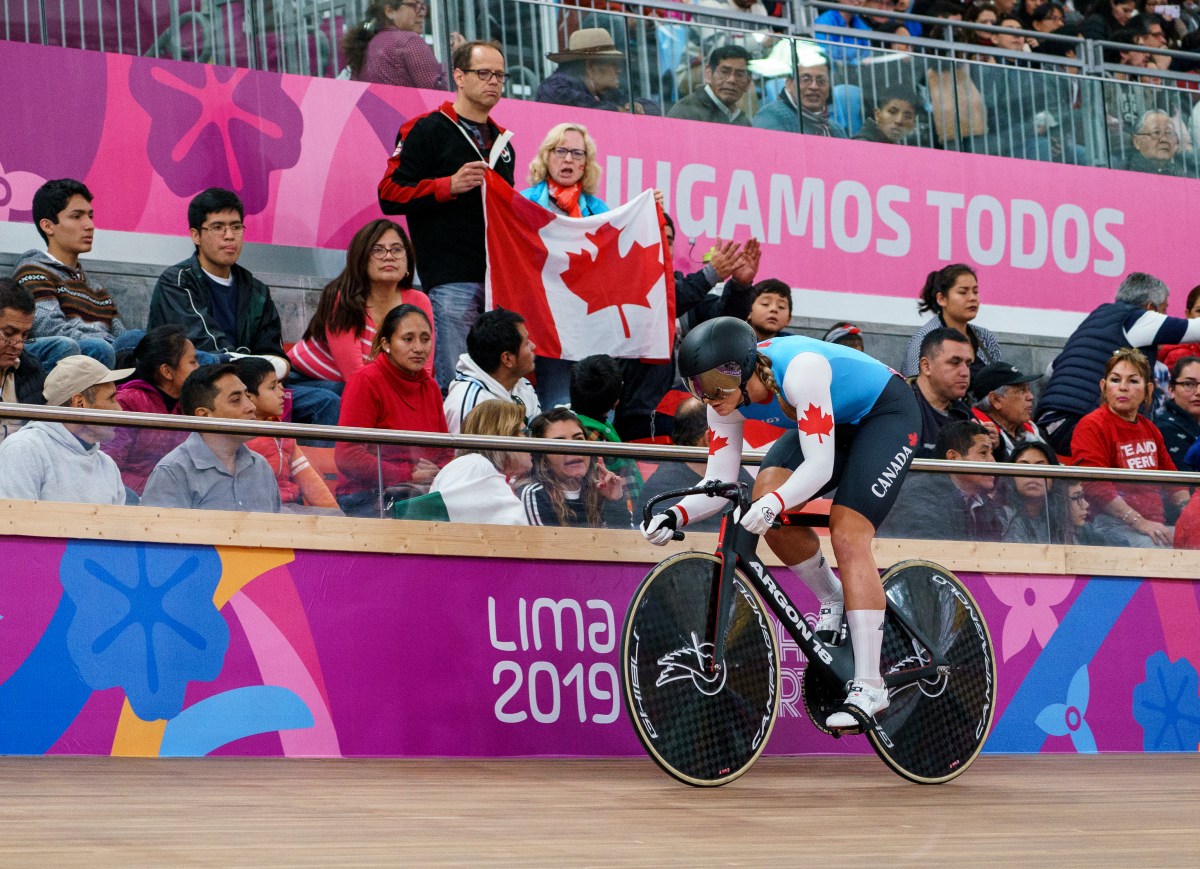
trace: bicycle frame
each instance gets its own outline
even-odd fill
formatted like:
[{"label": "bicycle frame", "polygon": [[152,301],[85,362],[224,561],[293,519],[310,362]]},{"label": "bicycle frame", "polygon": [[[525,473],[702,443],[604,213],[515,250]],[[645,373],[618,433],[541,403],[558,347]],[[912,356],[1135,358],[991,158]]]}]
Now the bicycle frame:
[{"label": "bicycle frame", "polygon": [[[644,518],[648,521],[653,506],[660,501],[696,494],[725,498],[731,502],[724,508],[716,554],[719,566],[714,566],[714,572],[718,573],[714,597],[709,606],[709,638],[714,650],[710,665],[714,672],[724,658],[724,649],[732,598],[732,580],[739,567],[807,658],[809,666],[816,666],[841,686],[852,681],[854,669],[852,644],[848,641],[836,646],[827,645],[818,638],[782,587],[774,579],[757,555],[758,537],[733,520],[735,509],[740,508],[739,516],[744,514],[752,501],[745,483],[709,482],[700,487],[664,493],[650,500],[644,508]],[[937,677],[948,670],[949,664],[915,625],[905,612],[888,600],[887,611],[929,654],[929,661],[919,666],[883,675],[885,684],[892,689]],[[785,513],[780,518],[780,525],[827,526],[827,517]],[[675,539],[682,539],[682,532],[676,532]]]}]

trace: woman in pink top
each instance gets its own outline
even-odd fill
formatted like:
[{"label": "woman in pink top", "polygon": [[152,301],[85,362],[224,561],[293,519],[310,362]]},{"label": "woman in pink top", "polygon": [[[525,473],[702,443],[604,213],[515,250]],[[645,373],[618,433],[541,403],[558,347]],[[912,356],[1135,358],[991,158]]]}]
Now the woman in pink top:
[{"label": "woman in pink top", "polygon": [[[365,23],[350,29],[343,35],[342,46],[353,80],[411,87],[445,90],[451,88],[446,70],[422,36],[428,6],[422,0],[375,0],[367,6]],[[448,43],[451,51],[466,41],[460,33],[452,32]]]},{"label": "woman in pink top", "polygon": [[[402,227],[388,219],[376,219],[360,229],[350,242],[343,272],[324,288],[316,310],[302,338],[287,353],[293,367],[293,377],[330,383],[338,393],[369,359],[377,325],[392,309],[402,304],[411,304],[422,310],[432,322],[432,310],[428,297],[412,286],[415,264],[412,244]],[[433,357],[431,353],[426,368],[433,373]]]}]

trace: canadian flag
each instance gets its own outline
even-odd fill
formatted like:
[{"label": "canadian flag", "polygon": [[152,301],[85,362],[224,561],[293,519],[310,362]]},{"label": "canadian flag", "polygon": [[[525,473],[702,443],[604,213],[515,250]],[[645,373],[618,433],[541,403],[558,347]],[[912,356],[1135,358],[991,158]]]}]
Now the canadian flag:
[{"label": "canadian flag", "polygon": [[487,262],[485,284],[486,308],[503,307],[521,314],[540,356],[575,360],[601,353],[617,358],[639,358],[653,361],[670,359],[674,335],[674,278],[659,209],[649,189],[625,205],[598,216],[574,218],[557,215],[526,199],[490,169],[484,186]]}]

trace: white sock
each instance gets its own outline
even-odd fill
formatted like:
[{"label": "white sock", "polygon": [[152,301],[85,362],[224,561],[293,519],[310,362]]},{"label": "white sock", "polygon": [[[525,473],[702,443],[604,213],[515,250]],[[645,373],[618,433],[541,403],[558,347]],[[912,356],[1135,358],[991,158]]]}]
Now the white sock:
[{"label": "white sock", "polygon": [[854,656],[854,680],[866,683],[872,687],[880,687],[884,684],[880,672],[880,663],[883,635],[884,610],[848,610],[846,614]]},{"label": "white sock", "polygon": [[841,604],[843,600],[843,589],[840,581],[833,573],[822,553],[818,550],[816,554],[806,561],[793,565],[788,568],[803,581],[817,597],[820,604]]}]

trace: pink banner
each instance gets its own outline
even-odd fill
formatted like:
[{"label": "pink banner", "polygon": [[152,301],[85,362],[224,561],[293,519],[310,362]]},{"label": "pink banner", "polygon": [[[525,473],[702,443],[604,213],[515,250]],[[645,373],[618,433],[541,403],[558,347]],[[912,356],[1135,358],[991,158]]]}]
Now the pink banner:
[{"label": "pink banner", "polygon": [[[1110,298],[1122,274],[1143,269],[1164,278],[1180,299],[1196,278],[1180,251],[1191,248],[1185,223],[1162,218],[1199,210],[1200,185],[1197,181],[626,115],[506,100],[493,113],[513,133],[520,166],[532,156],[548,128],[568,118],[589,126],[606,172],[601,193],[615,205],[650,185],[662,189],[679,232],[678,265],[688,270],[688,237],[695,238],[694,262],[716,237],[758,238],[765,243],[760,273],[809,289],[915,299],[925,272],[948,262],[972,262],[985,276],[989,304],[1083,312]],[[55,107],[0,141],[0,220],[26,221],[34,181],[63,176],[82,177],[97,196],[97,220],[103,229],[184,235],[186,201],[206,186],[226,186],[240,193],[247,207],[248,241],[342,249],[356,228],[379,213],[374,192],[401,122],[437,106],[448,94],[3,42],[0,101],[5,117],[29,119],[32,106]],[[55,69],[53,77],[30,72]]]}]

